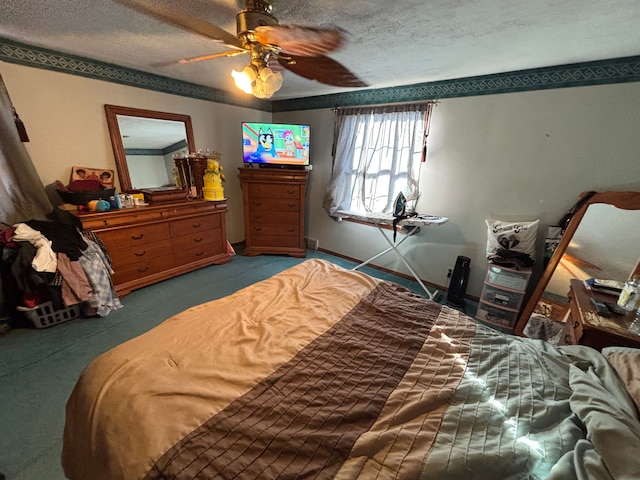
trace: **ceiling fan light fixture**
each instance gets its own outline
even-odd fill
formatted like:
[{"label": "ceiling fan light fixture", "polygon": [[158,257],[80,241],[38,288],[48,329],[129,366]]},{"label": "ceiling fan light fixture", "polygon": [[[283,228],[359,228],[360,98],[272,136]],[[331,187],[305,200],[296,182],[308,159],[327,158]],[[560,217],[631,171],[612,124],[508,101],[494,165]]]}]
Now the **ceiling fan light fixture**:
[{"label": "ceiling fan light fixture", "polygon": [[240,72],[232,70],[232,76],[235,80],[236,86],[248,94],[251,94],[258,98],[269,98],[282,87],[283,77],[280,72],[275,72],[270,68],[266,66],[260,66],[250,63]]},{"label": "ceiling fan light fixture", "polygon": [[274,93],[280,89],[283,83],[283,75],[279,72],[272,72],[272,70],[269,74],[264,76],[264,78],[262,74],[261,77],[265,85],[272,89]]},{"label": "ceiling fan light fixture", "polygon": [[247,66],[240,72],[233,70],[231,74],[235,82],[237,87],[245,92],[245,93],[250,94],[252,93],[252,88],[256,85],[257,74],[251,64]]}]

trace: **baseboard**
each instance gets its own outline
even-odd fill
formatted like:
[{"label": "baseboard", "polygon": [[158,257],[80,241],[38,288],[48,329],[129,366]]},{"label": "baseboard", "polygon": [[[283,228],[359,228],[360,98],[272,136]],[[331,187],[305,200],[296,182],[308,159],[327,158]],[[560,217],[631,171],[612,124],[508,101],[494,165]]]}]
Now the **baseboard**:
[{"label": "baseboard", "polygon": [[[415,282],[415,278],[413,276],[376,265],[370,263],[366,265],[368,267]],[[323,248],[319,248],[318,250],[325,253],[357,263],[361,263],[363,260],[358,259],[336,252]],[[443,294],[447,294],[447,287],[445,286],[426,281],[422,279],[421,280],[424,284],[429,287],[437,290]],[[477,302],[479,301],[479,297],[465,294],[465,299],[468,299]]]}]

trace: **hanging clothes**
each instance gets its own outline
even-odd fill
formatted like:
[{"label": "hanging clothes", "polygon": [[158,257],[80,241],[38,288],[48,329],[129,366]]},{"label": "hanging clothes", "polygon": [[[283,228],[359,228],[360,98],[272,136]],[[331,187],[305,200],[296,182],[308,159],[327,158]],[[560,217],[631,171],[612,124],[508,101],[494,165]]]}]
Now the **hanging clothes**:
[{"label": "hanging clothes", "polygon": [[79,261],[71,261],[67,255],[63,253],[58,253],[58,269],[62,277],[61,292],[63,302],[65,306],[69,306],[89,301],[92,293],[92,288],[86,274]]},{"label": "hanging clothes", "polygon": [[100,247],[94,242],[85,237],[85,240],[88,246],[79,260],[83,268],[92,287],[92,294],[89,303],[96,307],[96,314],[103,317],[108,315],[112,311],[123,307],[116,293],[111,280],[111,275],[113,271]]}]

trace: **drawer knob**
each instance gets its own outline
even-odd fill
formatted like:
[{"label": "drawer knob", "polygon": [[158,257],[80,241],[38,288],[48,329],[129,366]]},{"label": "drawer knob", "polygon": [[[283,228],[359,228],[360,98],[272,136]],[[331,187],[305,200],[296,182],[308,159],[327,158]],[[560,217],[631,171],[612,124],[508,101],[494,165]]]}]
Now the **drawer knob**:
[{"label": "drawer knob", "polygon": [[297,192],[294,190],[287,190],[288,195],[289,194],[293,194]]},{"label": "drawer knob", "polygon": [[257,231],[261,231],[262,229],[262,227],[258,226],[257,226],[253,228]]},{"label": "drawer knob", "polygon": [[193,228],[197,228],[201,227],[201,224],[199,223],[197,224],[192,224],[192,226]]},{"label": "drawer knob", "polygon": [[134,255],[138,257],[142,257],[146,255],[146,251],[142,251],[140,252],[134,252]]},{"label": "drawer knob", "polygon": [[143,238],[144,234],[139,234],[141,235],[133,235],[130,237],[134,240],[139,240]]},{"label": "drawer knob", "polygon": [[202,250],[201,252],[199,252],[195,253],[195,256],[199,257],[205,254],[204,253]]},{"label": "drawer knob", "polygon": [[149,267],[148,266],[144,266],[146,267],[139,268],[136,270],[140,273],[143,273],[147,271],[148,269],[149,271]]},{"label": "drawer knob", "polygon": [[257,219],[261,219],[262,217],[262,215],[254,215],[254,218]]},{"label": "drawer knob", "polygon": [[293,232],[296,230],[293,228],[288,228],[287,231],[289,232]]},{"label": "drawer knob", "polygon": [[296,206],[296,204],[294,203],[288,203],[288,206],[292,208]]},{"label": "drawer knob", "polygon": [[200,238],[195,238],[192,240],[196,243],[200,243],[199,242],[203,241],[203,237],[198,237]]}]

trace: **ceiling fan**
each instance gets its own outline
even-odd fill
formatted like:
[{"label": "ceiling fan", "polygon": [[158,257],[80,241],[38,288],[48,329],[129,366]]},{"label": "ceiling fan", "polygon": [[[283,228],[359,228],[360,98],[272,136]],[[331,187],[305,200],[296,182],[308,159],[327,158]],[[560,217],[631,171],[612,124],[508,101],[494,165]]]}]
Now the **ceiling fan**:
[{"label": "ceiling fan", "polygon": [[281,25],[273,14],[271,4],[265,0],[246,0],[246,7],[236,15],[237,35],[232,34],[200,18],[188,16],[156,3],[152,0],[115,0],[124,5],[170,24],[224,44],[232,49],[225,52],[183,59],[156,65],[181,64],[245,54],[250,55],[250,63],[240,72],[232,71],[237,87],[259,98],[269,98],[282,86],[282,75],[280,70],[285,69],[305,78],[329,85],[343,87],[364,87],[368,85],[340,63],[323,54],[338,49],[345,41],[345,34],[341,29],[286,25]]}]

